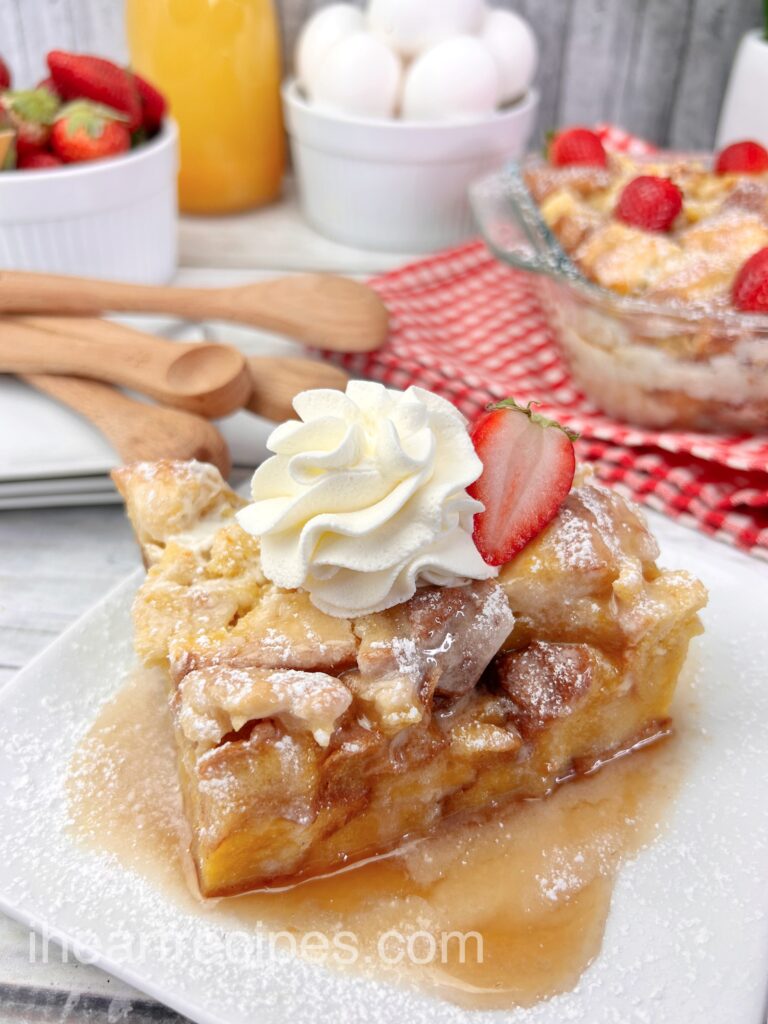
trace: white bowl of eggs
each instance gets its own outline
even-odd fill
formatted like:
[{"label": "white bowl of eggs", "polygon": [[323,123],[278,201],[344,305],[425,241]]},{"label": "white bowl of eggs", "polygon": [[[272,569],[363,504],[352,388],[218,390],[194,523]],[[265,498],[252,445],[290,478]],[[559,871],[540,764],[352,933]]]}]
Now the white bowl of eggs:
[{"label": "white bowl of eggs", "polygon": [[320,9],[304,26],[296,46],[296,78],[285,83],[283,97],[302,206],[307,220],[322,234],[354,246],[396,252],[420,253],[459,243],[476,232],[466,193],[471,182],[526,151],[536,113],[539,95],[531,86],[537,63],[537,42],[528,24],[515,13],[487,7],[483,0],[370,0],[365,11],[349,3],[334,3]]}]

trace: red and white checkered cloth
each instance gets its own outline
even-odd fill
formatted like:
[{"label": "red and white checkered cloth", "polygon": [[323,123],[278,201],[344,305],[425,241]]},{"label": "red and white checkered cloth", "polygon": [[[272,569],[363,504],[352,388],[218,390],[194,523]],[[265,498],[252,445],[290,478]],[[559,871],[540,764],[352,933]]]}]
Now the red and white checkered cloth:
[{"label": "red and white checkered cloth", "polygon": [[[402,390],[415,383],[450,399],[471,419],[490,401],[513,395],[519,402],[541,401],[540,411],[578,430],[577,456],[594,463],[598,477],[636,499],[708,534],[768,559],[768,436],[740,437],[638,428],[613,420],[596,409],[573,384],[525,274],[498,263],[480,242],[473,242],[380,276],[371,282],[389,308],[392,319],[392,336],[384,347],[373,353],[341,358],[351,372]],[[607,145],[626,151],[648,151],[651,147],[611,126],[600,126]]]}]

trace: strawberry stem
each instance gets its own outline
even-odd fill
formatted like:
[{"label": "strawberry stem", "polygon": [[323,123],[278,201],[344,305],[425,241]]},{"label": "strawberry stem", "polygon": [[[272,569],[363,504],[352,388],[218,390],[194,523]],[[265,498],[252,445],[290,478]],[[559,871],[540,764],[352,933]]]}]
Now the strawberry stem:
[{"label": "strawberry stem", "polygon": [[560,429],[573,442],[579,438],[579,433],[555,420],[534,412],[534,406],[539,406],[540,402],[531,400],[526,406],[520,405],[512,396],[487,406],[488,411],[507,409],[523,413],[534,423],[543,427],[554,427]]},{"label": "strawberry stem", "polygon": [[10,91],[5,93],[5,98],[13,111],[25,121],[42,125],[51,125],[56,119],[61,102],[47,89],[39,89]]}]

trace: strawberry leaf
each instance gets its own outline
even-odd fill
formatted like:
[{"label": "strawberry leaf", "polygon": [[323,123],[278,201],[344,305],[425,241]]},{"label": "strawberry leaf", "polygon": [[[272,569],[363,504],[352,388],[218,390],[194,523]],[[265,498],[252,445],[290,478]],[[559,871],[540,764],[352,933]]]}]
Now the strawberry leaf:
[{"label": "strawberry leaf", "polygon": [[544,427],[555,427],[563,431],[570,440],[575,441],[580,437],[579,433],[553,419],[541,415],[533,411],[533,407],[542,404],[532,400],[525,406],[520,405],[512,396],[499,402],[490,404],[486,407],[488,411],[499,409],[507,409],[524,413],[532,422]]},{"label": "strawberry leaf", "polygon": [[23,121],[46,126],[52,125],[59,115],[60,100],[47,89],[43,88],[32,89],[12,91],[4,93],[3,99],[8,108]]},{"label": "strawberry leaf", "polygon": [[67,135],[71,137],[79,131],[85,132],[89,138],[96,139],[100,138],[103,133],[106,123],[110,121],[128,122],[127,116],[116,110],[105,105],[87,101],[78,100],[68,104],[62,108],[57,119],[65,122]]}]

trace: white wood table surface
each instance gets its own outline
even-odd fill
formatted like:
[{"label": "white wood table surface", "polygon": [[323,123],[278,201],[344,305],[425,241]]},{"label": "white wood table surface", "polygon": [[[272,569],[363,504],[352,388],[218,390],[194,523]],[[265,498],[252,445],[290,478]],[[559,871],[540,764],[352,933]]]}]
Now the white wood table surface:
[{"label": "white wood table surface", "polygon": [[[16,672],[113,586],[140,564],[138,551],[121,506],[0,512],[0,687],[9,681]],[[246,279],[268,272],[325,269],[359,275],[371,273],[402,263],[404,255],[363,253],[321,238],[303,224],[289,189],[287,199],[272,208],[240,217],[186,220],[181,223],[181,284],[201,285]],[[29,932],[0,914],[0,1024],[42,1022],[75,1022],[79,1024],[112,1024],[119,1021],[168,1023],[182,1018],[96,968],[74,962],[64,963],[52,945],[47,963],[31,962]]]}]

